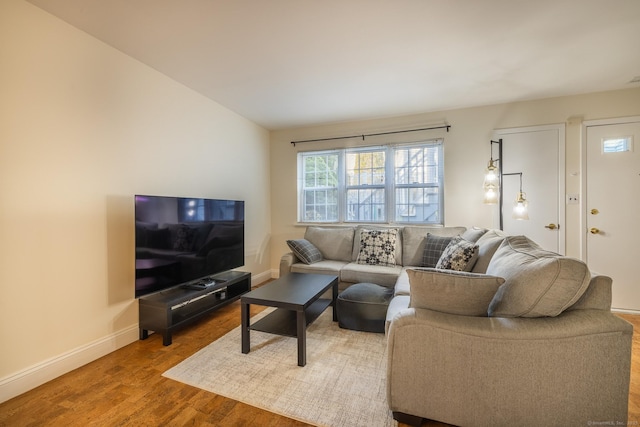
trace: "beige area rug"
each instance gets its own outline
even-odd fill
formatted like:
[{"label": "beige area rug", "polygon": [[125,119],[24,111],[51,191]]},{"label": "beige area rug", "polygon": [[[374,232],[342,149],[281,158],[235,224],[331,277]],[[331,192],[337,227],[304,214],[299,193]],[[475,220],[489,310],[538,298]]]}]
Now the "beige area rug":
[{"label": "beige area rug", "polygon": [[[251,330],[251,352],[242,355],[240,331],[238,327],[163,374],[166,377],[278,414],[319,426],[396,426],[387,405],[386,398],[386,345],[384,335],[340,329],[337,323],[332,321],[332,312],[329,308],[307,328],[307,363],[305,367],[297,367],[297,340]],[[264,315],[266,311],[252,318],[252,323]]]}]

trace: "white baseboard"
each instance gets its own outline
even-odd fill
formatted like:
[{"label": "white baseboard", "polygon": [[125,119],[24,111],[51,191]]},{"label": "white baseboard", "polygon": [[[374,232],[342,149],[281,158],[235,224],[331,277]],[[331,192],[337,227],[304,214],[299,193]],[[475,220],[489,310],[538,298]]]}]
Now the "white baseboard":
[{"label": "white baseboard", "polygon": [[615,313],[619,313],[635,315],[640,315],[640,310],[623,309],[613,308],[610,310]]},{"label": "white baseboard", "polygon": [[129,344],[139,339],[139,330],[137,324],[105,337],[39,363],[16,373],[0,379],[0,403],[4,402],[95,360]]},{"label": "white baseboard", "polygon": [[260,284],[272,278],[274,278],[274,272],[278,270],[273,269],[257,274],[252,274],[251,280],[252,284],[252,288],[255,285]]},{"label": "white baseboard", "polygon": [[[57,356],[44,361],[0,379],[0,403],[4,402],[82,366],[100,358],[139,339],[139,331],[137,323],[125,329]],[[278,275],[278,269],[272,269],[252,276],[252,285],[262,283]]]}]

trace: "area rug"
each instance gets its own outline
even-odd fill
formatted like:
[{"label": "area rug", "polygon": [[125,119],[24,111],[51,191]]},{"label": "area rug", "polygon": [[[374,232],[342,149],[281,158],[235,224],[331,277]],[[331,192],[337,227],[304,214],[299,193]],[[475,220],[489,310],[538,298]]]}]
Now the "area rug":
[{"label": "area rug", "polygon": [[[383,427],[396,425],[387,406],[386,395],[386,347],[384,334],[361,332],[342,329],[333,320],[330,308],[307,328],[307,363],[305,367],[297,367],[297,340],[256,331],[250,331],[251,351],[247,354],[242,354],[240,328],[238,327],[163,374],[166,377],[275,413],[318,426],[378,426]],[[251,319],[252,323],[267,313],[263,312]]]}]

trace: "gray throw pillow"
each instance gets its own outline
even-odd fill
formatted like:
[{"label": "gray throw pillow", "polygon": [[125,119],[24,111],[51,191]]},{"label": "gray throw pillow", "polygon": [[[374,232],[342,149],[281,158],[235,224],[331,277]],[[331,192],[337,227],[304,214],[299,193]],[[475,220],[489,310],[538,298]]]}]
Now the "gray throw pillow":
[{"label": "gray throw pillow", "polygon": [[428,309],[453,314],[471,316],[487,316],[487,310],[497,290],[504,282],[504,278],[480,274],[447,270],[427,269],[408,269],[407,273],[409,277],[410,289],[410,307]]},{"label": "gray throw pillow", "polygon": [[507,236],[492,258],[487,270],[488,274],[500,275],[506,280],[496,293],[489,307],[488,314],[492,317],[552,317],[560,314],[575,303],[584,293],[589,285],[591,276],[588,267],[583,261],[564,256],[545,250],[525,236]]},{"label": "gray throw pillow", "polygon": [[432,268],[436,267],[436,265],[442,254],[453,238],[452,236],[438,236],[431,233],[427,233],[423,255],[422,266]]},{"label": "gray throw pillow", "polygon": [[312,264],[323,260],[321,252],[311,243],[305,239],[299,239],[295,240],[287,240],[287,244],[299,260],[306,264]]},{"label": "gray throw pillow", "polygon": [[467,230],[463,233],[461,235],[464,239],[470,242],[475,243],[488,231],[484,228],[480,228],[474,227],[472,228]]},{"label": "gray throw pillow", "polygon": [[478,257],[478,245],[477,245],[466,240],[460,236],[453,238],[442,254],[436,265],[436,269],[444,269],[462,271],[471,271]]}]

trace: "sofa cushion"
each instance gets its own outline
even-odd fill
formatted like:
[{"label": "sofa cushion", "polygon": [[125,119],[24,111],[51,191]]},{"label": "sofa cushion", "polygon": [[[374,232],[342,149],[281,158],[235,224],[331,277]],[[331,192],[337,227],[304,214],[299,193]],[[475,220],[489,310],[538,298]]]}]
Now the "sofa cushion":
[{"label": "sofa cushion", "polygon": [[365,230],[372,230],[381,231],[396,230],[396,238],[394,250],[395,262],[396,265],[402,265],[402,242],[401,231],[397,228],[368,225],[360,225],[355,228],[353,242],[353,248],[351,262],[358,262],[358,258],[360,255],[362,247],[361,248],[362,232]]},{"label": "sofa cushion", "polygon": [[376,266],[353,263],[348,263],[340,270],[340,280],[344,282],[354,283],[365,282],[373,283],[392,288],[395,284],[402,270],[402,266]]},{"label": "sofa cushion", "polygon": [[480,273],[485,273],[492,257],[507,235],[503,232],[499,230],[489,230],[477,240],[476,244],[478,245],[478,258],[471,272]]},{"label": "sofa cushion", "polygon": [[436,265],[436,268],[460,271],[471,271],[478,256],[478,246],[466,240],[460,236],[453,238],[447,247],[446,247]]},{"label": "sofa cushion", "polygon": [[533,317],[556,316],[575,303],[587,289],[590,279],[590,273],[585,263],[579,260],[562,256],[545,250],[524,236],[510,236],[505,239],[492,258],[486,274],[504,277],[506,282],[499,288],[490,305],[488,315],[496,317]]},{"label": "sofa cushion", "polygon": [[311,243],[305,239],[298,239],[294,240],[287,240],[287,244],[297,257],[299,259],[306,264],[312,264],[319,261],[323,259],[321,252]]},{"label": "sofa cushion", "polygon": [[429,269],[407,269],[410,285],[410,307],[428,309],[453,314],[471,316],[486,316],[489,305],[498,289],[504,282],[503,278],[487,275],[447,270]]},{"label": "sofa cushion", "polygon": [[291,266],[290,272],[303,273],[310,273],[323,274],[336,275],[341,276],[341,270],[347,263],[343,261],[324,260],[312,264],[296,263]]},{"label": "sofa cushion", "polygon": [[[447,236],[452,237],[465,231],[465,227],[438,227],[416,226],[405,226],[402,230],[402,266],[421,266],[425,247],[427,234],[429,233],[436,236]],[[431,267],[435,267],[436,259]]]},{"label": "sofa cushion", "polygon": [[420,266],[431,268],[435,268],[444,251],[452,240],[454,236],[439,236],[428,233],[426,237],[423,254],[423,258]]},{"label": "sofa cushion", "polygon": [[307,227],[304,238],[314,245],[321,253],[324,259],[329,260],[334,260],[347,262],[351,262],[351,256],[353,247],[354,227],[314,227]]},{"label": "sofa cushion", "polygon": [[387,266],[396,266],[396,245],[398,233],[398,229],[378,230],[372,230],[364,229],[360,231],[359,255],[356,262],[359,264]]}]

